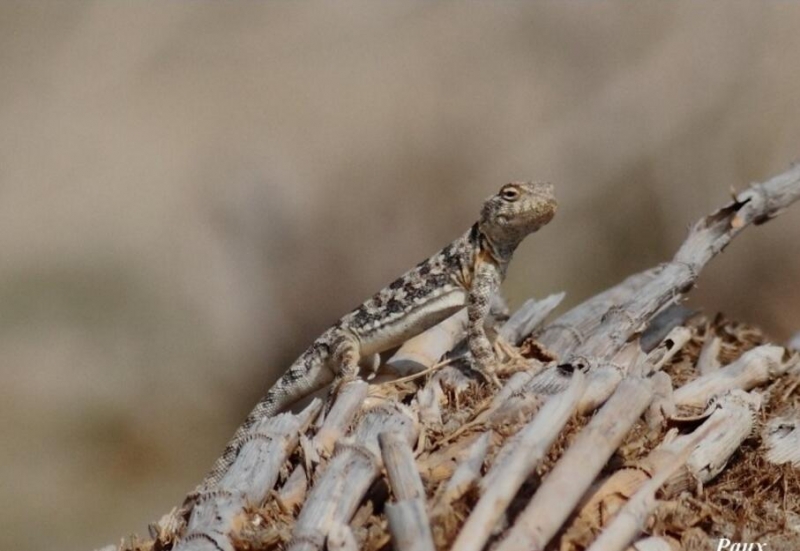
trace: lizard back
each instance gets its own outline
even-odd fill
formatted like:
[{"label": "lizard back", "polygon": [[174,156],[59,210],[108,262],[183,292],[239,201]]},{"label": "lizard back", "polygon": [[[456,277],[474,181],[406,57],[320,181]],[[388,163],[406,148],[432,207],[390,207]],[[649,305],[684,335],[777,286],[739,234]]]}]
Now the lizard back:
[{"label": "lizard back", "polygon": [[342,318],[337,325],[355,335],[361,346],[362,354],[369,355],[395,347],[411,337],[437,324],[465,306],[475,258],[479,250],[479,233],[476,224],[457,239],[398,278]]}]

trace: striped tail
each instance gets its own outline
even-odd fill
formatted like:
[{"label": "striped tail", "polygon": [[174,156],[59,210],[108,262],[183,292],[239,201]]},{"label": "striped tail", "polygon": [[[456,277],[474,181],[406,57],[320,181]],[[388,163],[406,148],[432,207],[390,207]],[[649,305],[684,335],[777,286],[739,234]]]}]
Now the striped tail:
[{"label": "striped tail", "polygon": [[214,489],[228,471],[238,455],[240,449],[252,427],[262,419],[272,417],[301,399],[323,388],[334,379],[334,374],[327,366],[327,350],[312,347],[304,353],[272,387],[258,403],[239,427],[210,471],[199,486],[184,500],[184,505],[194,502],[202,494]]}]

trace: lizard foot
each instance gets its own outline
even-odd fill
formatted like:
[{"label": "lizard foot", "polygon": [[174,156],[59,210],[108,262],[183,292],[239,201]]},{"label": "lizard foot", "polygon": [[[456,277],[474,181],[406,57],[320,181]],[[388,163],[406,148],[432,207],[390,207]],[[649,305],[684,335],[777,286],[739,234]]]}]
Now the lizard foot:
[{"label": "lizard foot", "polygon": [[490,369],[486,369],[479,371],[479,372],[487,382],[493,389],[498,390],[502,388],[502,384],[496,373],[496,369],[492,368]]},{"label": "lizard foot", "polygon": [[187,525],[187,518],[191,507],[187,509],[185,504],[179,508],[174,508],[160,519],[157,523],[150,524],[148,527],[151,537],[162,545],[174,545],[183,534]]},{"label": "lizard foot", "polygon": [[472,370],[479,374],[489,385],[495,389],[500,389],[503,385],[497,376],[497,374],[499,363],[494,356],[482,361],[476,360],[469,351],[467,357]]},{"label": "lizard foot", "polygon": [[525,371],[531,367],[530,360],[522,355],[518,348],[506,340],[502,337],[498,335],[493,344],[496,358],[497,371],[504,375],[511,375],[520,371]]}]

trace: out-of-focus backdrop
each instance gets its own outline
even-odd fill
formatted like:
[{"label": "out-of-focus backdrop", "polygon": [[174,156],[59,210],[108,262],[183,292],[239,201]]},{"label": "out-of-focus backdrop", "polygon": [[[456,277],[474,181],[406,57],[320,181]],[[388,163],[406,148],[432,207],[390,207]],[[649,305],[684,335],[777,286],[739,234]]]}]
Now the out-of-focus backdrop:
[{"label": "out-of-focus backdrop", "polygon": [[[242,418],[276,376],[327,324],[468,227],[484,197],[512,178],[554,181],[562,207],[553,223],[521,246],[505,288],[513,303],[565,289],[569,307],[636,271],[670,258],[691,222],[728,200],[730,191],[779,172],[800,155],[800,5],[792,3],[419,3],[7,2],[0,4],[0,485],[0,549],[91,549],[146,528],[198,482]],[[761,325],[781,343],[800,328],[800,205],[796,211],[744,234],[702,276],[691,304]]]}]

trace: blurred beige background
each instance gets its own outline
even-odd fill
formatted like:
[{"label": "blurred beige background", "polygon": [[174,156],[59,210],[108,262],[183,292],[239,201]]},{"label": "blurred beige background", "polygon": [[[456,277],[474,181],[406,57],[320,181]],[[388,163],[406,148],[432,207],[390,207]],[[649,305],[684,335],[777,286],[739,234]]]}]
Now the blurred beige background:
[{"label": "blurred beige background", "polygon": [[[793,3],[408,3],[6,2],[0,4],[0,354],[2,358],[0,544],[2,549],[91,549],[145,529],[199,481],[233,430],[273,379],[327,324],[470,225],[483,198],[510,179],[545,179],[557,183],[561,209],[554,223],[522,245],[505,287],[513,303],[565,289],[569,307],[631,273],[669,258],[693,221],[727,200],[731,188],[768,178],[800,156],[800,6]],[[800,329],[800,206],[780,219],[748,231],[705,271],[691,304],[762,325],[780,342]]]}]

